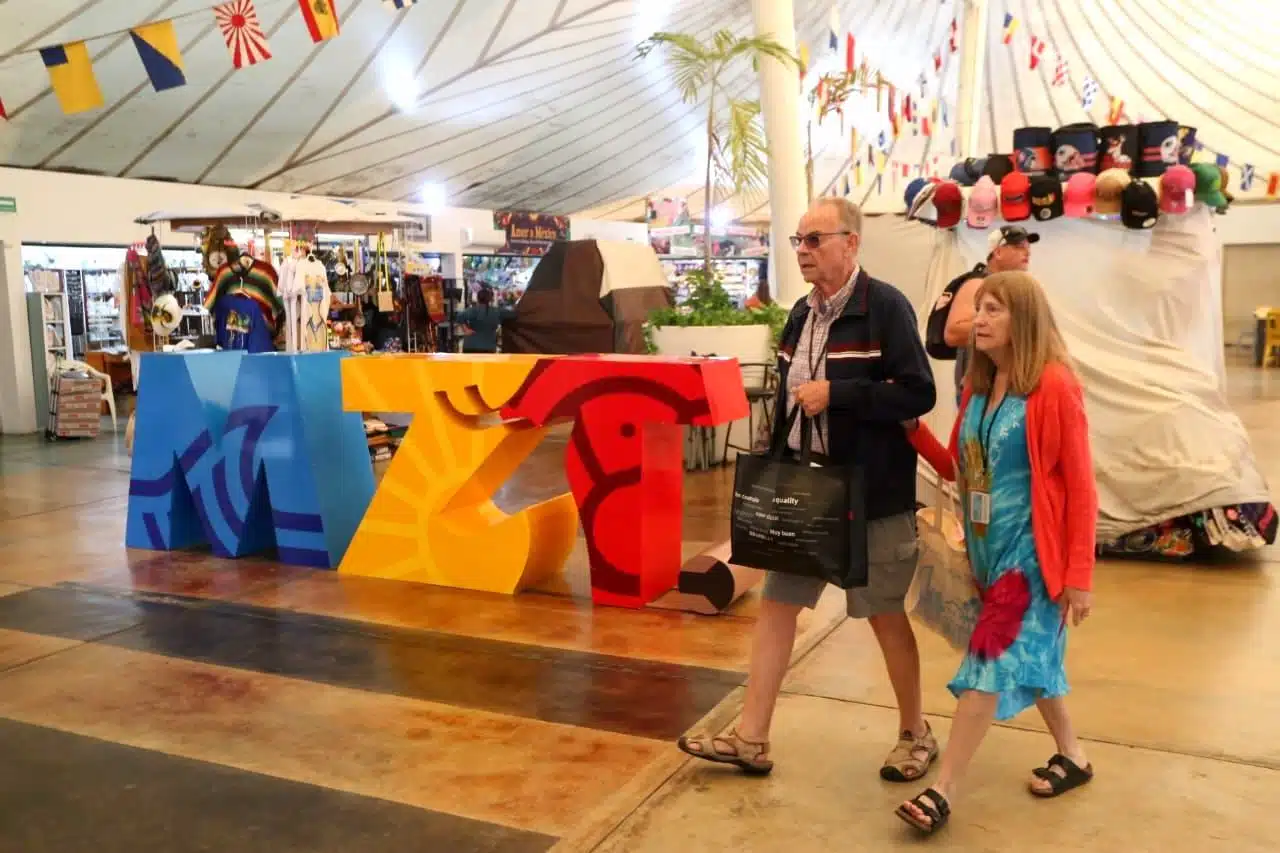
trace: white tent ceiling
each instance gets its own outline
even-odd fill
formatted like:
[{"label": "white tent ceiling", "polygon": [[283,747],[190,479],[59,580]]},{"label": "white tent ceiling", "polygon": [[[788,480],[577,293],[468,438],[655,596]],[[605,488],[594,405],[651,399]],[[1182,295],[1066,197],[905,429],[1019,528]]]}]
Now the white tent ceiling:
[{"label": "white tent ceiling", "polygon": [[[744,34],[751,32],[749,0],[424,0],[404,12],[391,12],[378,0],[337,0],[344,31],[334,41],[312,45],[294,0],[256,0],[274,58],[256,67],[234,70],[205,0],[0,0],[0,95],[12,120],[0,123],[0,164],[352,197],[409,200],[426,181],[446,184],[451,204],[638,218],[643,195],[689,195],[694,212],[700,209],[701,108],[682,105],[659,55],[636,61],[636,43],[658,28],[705,34],[724,26]],[[1081,88],[1088,75],[1102,90],[1089,115],[1104,123],[1110,95],[1123,97],[1130,118],[1170,116],[1195,127],[1208,148],[1257,167],[1260,191],[1270,170],[1280,168],[1280,62],[1268,51],[1280,29],[1269,3],[1178,3],[1171,0],[1007,0],[992,7],[981,138],[983,150],[1007,150],[1014,127],[1082,121]],[[953,100],[960,59],[947,48],[957,0],[838,0],[842,23],[857,36],[858,53],[905,91],[917,90],[922,73],[930,91]],[[177,16],[188,85],[162,93],[152,92],[127,34],[89,41],[106,107],[74,116],[62,115],[35,49]],[[956,111],[951,104],[951,125],[929,137],[907,130],[890,146],[889,160],[919,166],[939,154],[947,166]],[[836,183],[848,167],[849,137],[829,124],[819,143],[818,191]],[[831,3],[827,0],[795,0],[798,36],[823,59]],[[903,180],[886,175],[879,194],[868,185],[854,190],[872,209],[898,207]],[[883,127],[882,116],[849,116],[867,141]],[[1040,71],[1029,70],[1029,38],[1034,35],[1048,44]],[[730,83],[733,94],[752,95],[755,75],[747,67]],[[767,219],[764,199],[738,201],[736,213]],[[1003,45],[1003,14],[1007,10],[1021,21],[1012,45]],[[1059,50],[1070,68],[1065,86],[1050,83]]]}]

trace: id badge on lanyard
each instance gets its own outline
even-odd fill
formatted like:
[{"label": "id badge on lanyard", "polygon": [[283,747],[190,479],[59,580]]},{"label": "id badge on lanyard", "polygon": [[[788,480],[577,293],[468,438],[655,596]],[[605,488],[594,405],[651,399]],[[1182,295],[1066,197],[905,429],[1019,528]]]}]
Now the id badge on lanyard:
[{"label": "id badge on lanyard", "polygon": [[977,479],[985,488],[975,488],[970,490],[968,495],[970,522],[980,528],[984,528],[991,523],[992,505],[990,489],[992,478],[990,454],[991,446],[991,434],[1007,395],[1007,393],[994,410],[983,434],[983,419],[979,423],[979,443],[981,451],[982,469]]},{"label": "id badge on lanyard", "polygon": [[971,522],[978,525],[989,525],[991,516],[991,498],[989,493],[985,491],[972,491],[969,495]]}]

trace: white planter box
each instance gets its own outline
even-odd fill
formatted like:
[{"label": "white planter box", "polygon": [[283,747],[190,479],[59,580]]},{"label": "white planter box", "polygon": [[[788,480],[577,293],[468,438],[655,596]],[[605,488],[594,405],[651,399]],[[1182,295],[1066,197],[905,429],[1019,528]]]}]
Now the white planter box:
[{"label": "white planter box", "polygon": [[[741,326],[676,326],[658,327],[654,329],[654,342],[659,354],[676,356],[711,355],[736,358],[740,364],[772,364],[774,360],[771,343],[771,331],[769,325],[745,325]],[[748,434],[748,419],[744,418],[729,425],[731,443],[743,447],[751,447],[751,438]],[[744,371],[744,385],[757,387],[763,379],[761,369],[748,367]],[[724,447],[725,437],[724,426],[716,429],[715,443],[717,460]],[[763,415],[758,405],[755,419],[758,426]],[[731,449],[728,457],[731,461],[738,452]]]}]

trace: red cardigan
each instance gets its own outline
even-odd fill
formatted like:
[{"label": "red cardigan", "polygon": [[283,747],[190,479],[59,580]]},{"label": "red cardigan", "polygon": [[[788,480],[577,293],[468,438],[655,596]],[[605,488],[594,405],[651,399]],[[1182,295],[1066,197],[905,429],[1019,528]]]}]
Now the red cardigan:
[{"label": "red cardigan", "polygon": [[[1041,570],[1049,595],[1056,601],[1065,587],[1091,590],[1095,554],[1096,522],[1098,505],[1082,391],[1072,372],[1064,365],[1053,363],[1047,366],[1035,390],[1027,397],[1026,426],[1031,472],[1033,530]],[[960,427],[973,390],[966,384],[948,448],[943,448],[925,424],[909,432],[911,442],[946,481],[956,480]]]}]

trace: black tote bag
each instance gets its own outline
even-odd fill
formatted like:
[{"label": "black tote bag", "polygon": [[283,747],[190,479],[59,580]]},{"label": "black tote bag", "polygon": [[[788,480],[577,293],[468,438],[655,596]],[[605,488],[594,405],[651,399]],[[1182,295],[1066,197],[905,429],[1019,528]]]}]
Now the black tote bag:
[{"label": "black tote bag", "polygon": [[792,455],[785,452],[786,439],[800,409],[793,407],[785,428],[766,453],[737,456],[731,514],[731,563],[786,574],[820,579],[846,589],[868,586],[867,535],[863,468],[855,465],[811,466],[812,419],[801,415],[801,452]]}]

